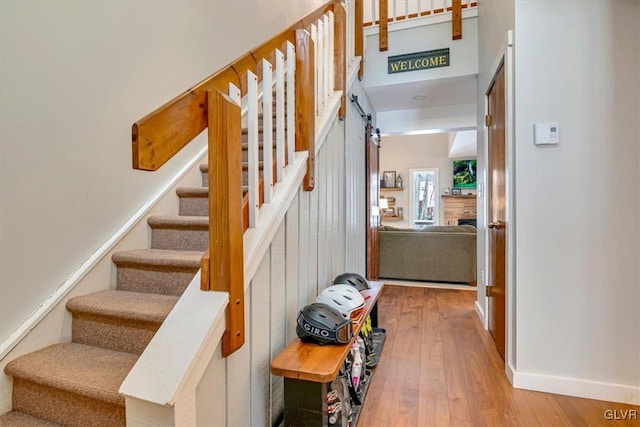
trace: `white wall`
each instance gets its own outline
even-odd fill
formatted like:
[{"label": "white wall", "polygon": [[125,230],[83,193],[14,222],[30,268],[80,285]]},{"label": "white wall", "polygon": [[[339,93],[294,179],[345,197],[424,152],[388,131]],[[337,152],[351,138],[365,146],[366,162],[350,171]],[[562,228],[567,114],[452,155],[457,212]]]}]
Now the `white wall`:
[{"label": "white wall", "polygon": [[1,1],[2,76],[1,88],[2,128],[0,202],[1,206],[0,343],[4,340],[145,202],[205,143],[202,137],[185,149],[155,174],[131,170],[130,125],[145,115],[283,29],[321,4],[321,0],[293,1],[263,1],[249,2],[224,1],[208,2],[118,2],[58,3]]},{"label": "white wall", "polygon": [[[485,94],[493,77],[494,65],[503,54],[503,50],[507,35],[507,31],[514,28],[514,0],[485,0],[478,3],[478,67],[477,98],[477,149],[478,185],[485,186],[487,181],[486,168],[487,161],[486,157],[487,149],[485,139],[484,117],[485,113]],[[486,269],[487,258],[486,253],[487,238],[486,197],[478,198],[477,220],[478,232],[477,236],[478,254],[477,306],[483,316],[487,308],[485,284],[481,279],[481,272]]]},{"label": "white wall", "polygon": [[449,138],[449,133],[406,136],[388,136],[383,138],[382,148],[380,150],[380,171],[396,171],[396,175],[402,175],[404,191],[386,191],[381,188],[381,195],[396,198],[396,206],[404,207],[404,221],[383,221],[383,225],[402,227],[413,227],[410,223],[410,169],[425,168],[435,168],[439,169],[438,198],[439,203],[438,222],[442,225],[443,213],[443,208],[440,196],[443,194],[444,187],[451,187],[453,181],[452,160],[448,158]]},{"label": "white wall", "polygon": [[477,122],[475,104],[458,104],[458,105],[406,110],[380,112],[377,114],[378,120],[378,125],[384,133],[395,134],[399,134],[435,130],[439,132],[445,130],[466,129],[475,128]]},{"label": "white wall", "polygon": [[[637,123],[640,107],[640,51],[640,4],[636,1],[589,1],[546,1],[517,1],[515,10],[516,80],[516,232],[517,344],[515,385],[530,388],[602,399],[640,403],[640,267],[638,261],[640,250],[640,186],[639,173],[640,131]],[[560,142],[557,146],[537,147],[533,144],[533,123],[557,121],[560,127]]]}]

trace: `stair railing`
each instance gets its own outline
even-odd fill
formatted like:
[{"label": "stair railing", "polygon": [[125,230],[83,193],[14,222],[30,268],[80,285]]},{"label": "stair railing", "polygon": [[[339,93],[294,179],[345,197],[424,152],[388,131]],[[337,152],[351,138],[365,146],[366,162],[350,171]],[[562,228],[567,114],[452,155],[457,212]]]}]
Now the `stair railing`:
[{"label": "stair railing", "polygon": [[[244,315],[244,258],[243,237],[245,230],[259,226],[261,206],[271,202],[279,183],[287,176],[287,168],[293,164],[295,151],[308,152],[303,188],[310,192],[314,187],[316,123],[326,112],[336,91],[344,91],[346,82],[346,67],[353,64],[358,54],[362,55],[362,0],[332,0],[308,15],[283,32],[137,122],[132,126],[133,167],[142,170],[156,170],[207,127],[209,142],[209,249],[202,258],[201,289],[229,292],[229,304],[226,309],[226,330],[222,339],[222,355],[228,356],[241,347],[245,340]],[[248,159],[248,185],[243,188],[242,141],[243,122],[246,126]],[[260,134],[262,134],[263,154],[262,169],[259,160]],[[339,115],[344,115],[346,102],[343,93]],[[260,113],[263,119],[260,131]],[[275,110],[273,95],[275,90]]]},{"label": "stair railing", "polygon": [[[387,22],[394,22],[452,11],[456,0],[364,0],[365,4],[364,27],[368,26],[379,25],[381,21],[381,12],[386,5],[387,13]],[[477,6],[477,0],[461,0],[461,9],[472,8]]]},{"label": "stair railing", "polygon": [[389,22],[407,20],[424,16],[439,14],[446,12],[451,12],[452,32],[452,39],[457,40],[462,38],[462,9],[478,6],[476,2],[471,0],[419,0],[415,1],[403,0],[368,0],[370,7],[368,9],[370,13],[366,18],[365,26],[379,25],[379,51],[388,51],[388,26]]}]

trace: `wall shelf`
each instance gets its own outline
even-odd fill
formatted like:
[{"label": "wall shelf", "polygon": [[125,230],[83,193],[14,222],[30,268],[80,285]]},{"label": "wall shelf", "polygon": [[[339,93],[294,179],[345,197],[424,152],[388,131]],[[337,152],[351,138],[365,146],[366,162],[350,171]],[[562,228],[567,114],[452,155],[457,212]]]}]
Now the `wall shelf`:
[{"label": "wall shelf", "polygon": [[381,186],[380,191],[402,191],[405,189],[402,187],[382,187]]}]

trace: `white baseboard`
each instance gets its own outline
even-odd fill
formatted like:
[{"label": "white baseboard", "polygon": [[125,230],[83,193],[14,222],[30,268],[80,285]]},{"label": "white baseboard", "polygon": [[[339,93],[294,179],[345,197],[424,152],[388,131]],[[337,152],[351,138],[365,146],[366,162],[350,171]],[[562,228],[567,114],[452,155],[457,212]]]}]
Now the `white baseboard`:
[{"label": "white baseboard", "polygon": [[481,322],[485,330],[487,329],[486,326],[484,311],[482,307],[476,299],[475,304],[475,308]]},{"label": "white baseboard", "polygon": [[640,387],[618,384],[599,382],[579,379],[538,374],[522,372],[512,371],[512,383],[515,388],[531,390],[605,401],[615,402],[638,405],[640,404]]},{"label": "white baseboard", "polygon": [[515,370],[510,363],[506,363],[506,367],[505,372],[509,381],[513,387],[514,379],[514,374]]}]

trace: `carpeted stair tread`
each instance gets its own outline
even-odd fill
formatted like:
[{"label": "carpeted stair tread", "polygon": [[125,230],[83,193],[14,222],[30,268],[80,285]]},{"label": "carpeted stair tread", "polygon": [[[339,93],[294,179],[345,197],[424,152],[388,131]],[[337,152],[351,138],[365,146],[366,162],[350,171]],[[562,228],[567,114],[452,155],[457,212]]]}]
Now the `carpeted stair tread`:
[{"label": "carpeted stair tread", "polygon": [[148,218],[148,225],[153,229],[165,229],[188,230],[209,230],[209,216],[203,216],[165,215],[167,216],[152,216]]},{"label": "carpeted stair tread", "polygon": [[209,198],[209,189],[206,187],[180,187],[176,189],[176,193],[179,197],[202,198]]},{"label": "carpeted stair tread", "polygon": [[118,267],[123,266],[150,265],[161,267],[182,268],[199,268],[201,259],[203,255],[203,251],[182,251],[155,249],[137,249],[133,250],[115,252],[112,257],[112,260]]},{"label": "carpeted stair tread", "polygon": [[124,406],[124,397],[118,393],[119,387],[137,360],[137,355],[73,343],[66,343],[53,345],[20,357],[10,362],[4,369],[7,374],[29,381],[109,403]]},{"label": "carpeted stair tread", "polygon": [[49,422],[40,418],[34,417],[25,413],[17,411],[12,411],[0,416],[0,426],[13,427],[60,427],[60,425]]},{"label": "carpeted stair tread", "polygon": [[117,317],[123,319],[138,321],[150,322],[159,324],[163,322],[178,300],[178,297],[165,295],[133,292],[114,290],[107,290],[77,297],[70,299],[66,305],[67,309],[73,313],[81,313],[111,317]]}]

